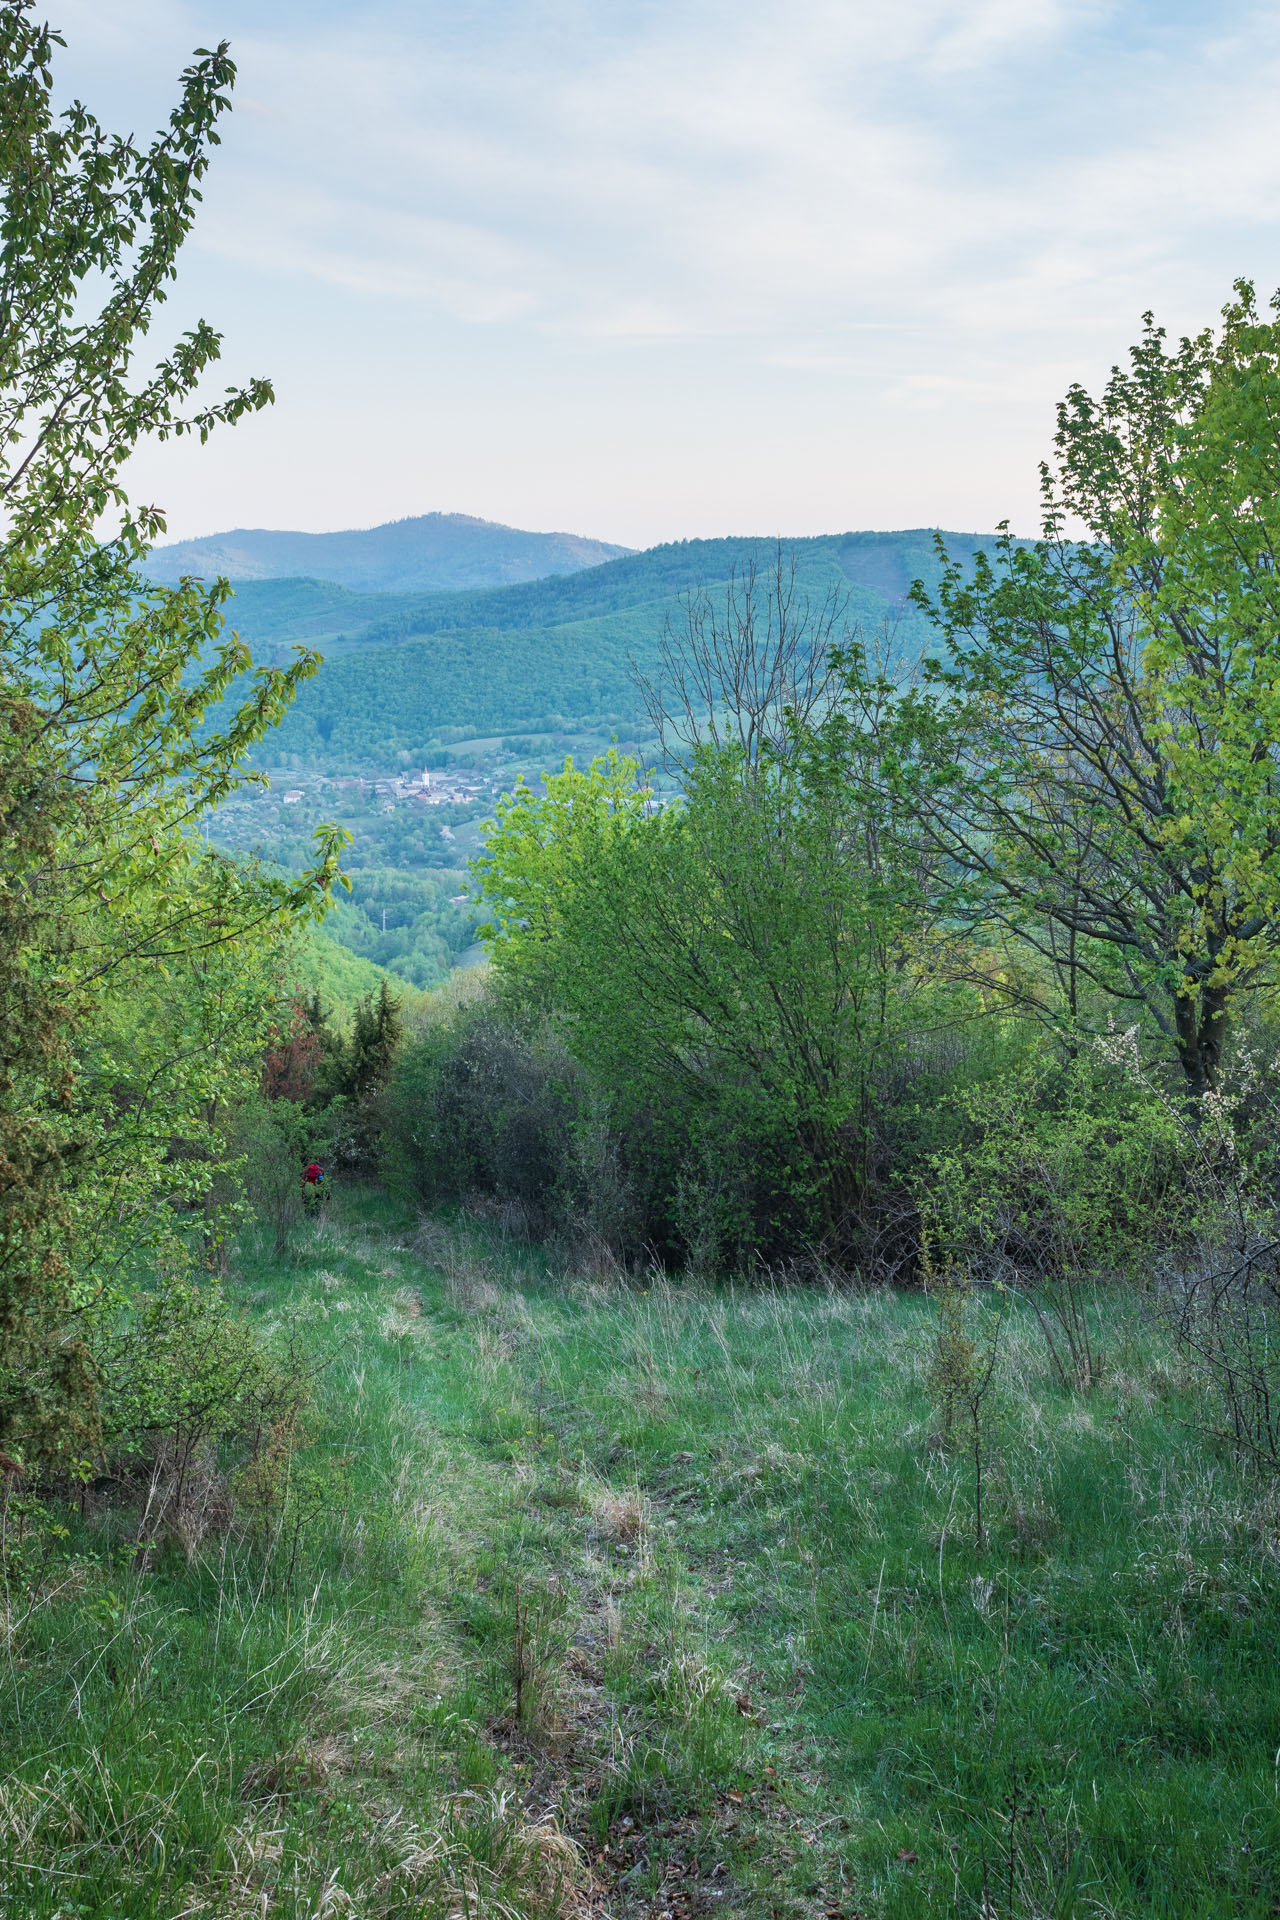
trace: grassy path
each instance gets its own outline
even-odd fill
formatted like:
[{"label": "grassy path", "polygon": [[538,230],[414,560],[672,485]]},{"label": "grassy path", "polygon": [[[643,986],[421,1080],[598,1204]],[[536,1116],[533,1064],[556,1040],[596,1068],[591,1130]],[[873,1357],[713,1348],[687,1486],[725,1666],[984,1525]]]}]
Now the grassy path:
[{"label": "grassy path", "polygon": [[1035,1329],[1015,1319],[1007,1334],[986,1491],[989,1541],[976,1544],[972,1467],[937,1445],[925,1384],[934,1326],[925,1303],[879,1295],[738,1293],[565,1281],[474,1227],[416,1229],[372,1199],[309,1231],[286,1266],[244,1256],[235,1282],[250,1312],[322,1363],[316,1433],[260,1498],[241,1488],[241,1519],[136,1571],[122,1516],[88,1514],[80,1560],[35,1599],[8,1605],[0,1725],[10,1769],[0,1793],[0,1913],[54,1917],[423,1916],[916,1916],[1249,1916],[1280,1912],[1279,1520],[1275,1496],[1205,1450],[1175,1366],[1153,1336],[1116,1315],[1101,1331],[1109,1368],[1092,1395],[1066,1395],[1048,1379]]}]

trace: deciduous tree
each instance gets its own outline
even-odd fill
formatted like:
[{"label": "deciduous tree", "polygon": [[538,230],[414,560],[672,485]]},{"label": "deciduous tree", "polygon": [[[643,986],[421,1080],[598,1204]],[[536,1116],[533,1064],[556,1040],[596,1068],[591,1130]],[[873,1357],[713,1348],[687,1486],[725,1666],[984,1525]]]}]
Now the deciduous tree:
[{"label": "deciduous tree", "polygon": [[931,844],[966,876],[970,916],[1007,928],[1057,970],[1069,1012],[1078,1016],[1084,987],[1129,1004],[1174,1051],[1193,1099],[1214,1085],[1232,1013],[1246,995],[1274,986],[1280,911],[1280,319],[1259,313],[1252,288],[1241,282],[1221,326],[1170,348],[1150,315],[1127,368],[1115,368],[1099,399],[1074,386],[1058,410],[1055,465],[1043,468],[1044,538],[1030,546],[1006,536],[970,575],[950,564],[935,599],[915,588],[946,642],[926,692],[903,702],[916,756],[903,759],[904,790]]},{"label": "deciduous tree", "polygon": [[[339,835],[322,833],[313,870],[291,885],[214,857],[195,830],[200,814],[245,778],[245,752],[282,713],[316,657],[258,673],[248,698],[223,719],[213,713],[232,681],[253,663],[236,637],[222,634],[226,582],[155,589],[138,566],[164,519],[156,508],[130,504],[121,470],[144,438],[209,432],[270,400],[263,380],[205,403],[196,389],[219,355],[219,336],[202,321],[148,371],[138,368],[192,222],[234,71],[225,46],[195,56],[166,129],[147,147],[107,133],[81,103],[54,114],[52,63],[60,39],[20,0],[0,6],[0,969],[0,1443],[32,1452],[73,1443],[92,1427],[97,1381],[85,1320],[120,1252],[104,1255],[112,1222],[147,1210],[121,1204],[123,1116],[156,1109],[119,1048],[120,1072],[99,1071],[124,1028],[123,1002],[172,974],[179,993],[208,955],[239,945],[247,949],[319,906],[333,878]],[[174,1132],[218,1094],[214,1033],[198,1016],[170,1021],[175,1041],[162,1072]],[[152,1146],[129,1170],[145,1181],[163,1158],[153,1123]],[[102,516],[115,517],[113,537],[101,538]]]}]

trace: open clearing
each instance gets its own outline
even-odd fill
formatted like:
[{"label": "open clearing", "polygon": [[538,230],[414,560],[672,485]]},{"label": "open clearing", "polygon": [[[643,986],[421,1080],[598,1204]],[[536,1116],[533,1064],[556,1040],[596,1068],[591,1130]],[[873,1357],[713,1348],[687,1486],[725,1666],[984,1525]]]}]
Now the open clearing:
[{"label": "open clearing", "polygon": [[245,1250],[231,1283],[249,1311],[322,1362],[313,1436],[269,1489],[238,1488],[241,1518],[227,1531],[227,1496],[212,1476],[199,1523],[139,1563],[131,1517],[88,1496],[69,1567],[6,1612],[0,1912],[36,1918],[197,1916],[799,1916],[1238,1916],[1280,1913],[1279,1508],[1273,1490],[1211,1450],[1171,1353],[1135,1303],[1113,1302],[1099,1319],[1102,1385],[1075,1395],[1052,1382],[1032,1315],[1009,1317],[985,1471],[986,1545],[976,1543],[973,1463],[941,1445],[926,1387],[937,1323],[918,1296],[571,1280],[474,1221],[412,1223],[375,1196],[353,1196],[339,1217],[303,1229],[287,1264]]}]

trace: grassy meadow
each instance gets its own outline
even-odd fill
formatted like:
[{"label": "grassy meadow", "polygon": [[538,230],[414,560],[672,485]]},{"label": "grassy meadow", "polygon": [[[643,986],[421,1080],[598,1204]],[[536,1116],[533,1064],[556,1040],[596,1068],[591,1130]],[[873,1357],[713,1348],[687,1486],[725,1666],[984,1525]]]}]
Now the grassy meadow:
[{"label": "grassy meadow", "polygon": [[40,1580],[7,1598],[3,1666],[0,1912],[27,1920],[271,1916],[815,1915],[880,1917],[1243,1916],[1280,1909],[1280,1694],[1276,1492],[1210,1449],[1172,1352],[1134,1299],[1098,1306],[1102,1383],[1086,1395],[1054,1383],[1033,1317],[1008,1309],[980,1436],[986,1540],[977,1540],[972,1452],[947,1446],[935,1410],[936,1308],[919,1295],[758,1286],[748,1291],[570,1276],[474,1219],[411,1221],[376,1194],[355,1192],[299,1232],[282,1263],[246,1242],[230,1283],[246,1312],[315,1369],[315,1406],[248,1484],[227,1486],[212,1468],[181,1534],[140,1549],[138,1513],[88,1486]]}]

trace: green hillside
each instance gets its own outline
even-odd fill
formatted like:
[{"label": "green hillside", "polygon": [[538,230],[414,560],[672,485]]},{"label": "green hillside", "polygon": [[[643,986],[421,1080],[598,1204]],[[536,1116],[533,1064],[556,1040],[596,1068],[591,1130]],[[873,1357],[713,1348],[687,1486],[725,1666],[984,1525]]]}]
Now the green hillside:
[{"label": "green hillside", "polygon": [[624,722],[637,717],[642,705],[628,665],[633,655],[643,667],[653,664],[663,619],[640,617],[626,615],[526,633],[488,630],[417,637],[402,644],[329,658],[267,743],[273,762],[294,754],[302,764],[322,763],[341,769],[391,761],[402,750],[418,758],[441,728],[467,727],[482,735],[597,715]]},{"label": "green hillside", "polygon": [[228,622],[252,648],[256,658],[273,659],[296,645],[317,645],[330,650],[362,637],[372,626],[405,607],[416,605],[420,596],[400,596],[383,593],[361,593],[314,578],[284,578],[258,581],[237,581],[228,608]]},{"label": "green hillside", "polygon": [[[752,565],[765,570],[776,563],[778,544],[748,539],[677,542],[564,577],[478,593],[418,596],[356,595],[312,581],[252,582],[238,590],[231,617],[244,638],[262,654],[302,641],[319,646],[328,656],[317,678],[306,686],[270,745],[275,764],[357,766],[423,751],[442,728],[465,727],[481,734],[602,717],[626,726],[642,712],[631,664],[653,671],[665,627],[683,625],[685,596],[701,590],[714,592]],[[876,640],[887,631],[896,657],[913,657],[930,643],[931,629],[904,599],[913,578],[937,579],[938,565],[930,530],[848,534],[787,542],[781,552],[801,597],[817,607],[835,593],[848,626]],[[967,558],[983,543],[979,535],[947,534],[950,551]]]},{"label": "green hillside", "polygon": [[[352,950],[335,935],[337,929],[331,926],[328,932],[315,928],[309,930],[297,956],[296,971],[299,986],[308,991],[318,993],[326,1010],[337,1017],[339,1025],[345,1025],[361,1000],[377,996],[387,972],[382,966]],[[401,977],[392,975],[391,984],[406,1011],[414,1011],[420,1003],[419,992]]]},{"label": "green hillside", "polygon": [[[748,537],[672,542],[574,574],[486,592],[424,597],[421,602],[388,611],[385,619],[367,629],[363,637],[371,642],[404,638],[411,634],[488,627],[504,630],[554,627],[677,598],[681,594],[728,580],[752,565],[768,570],[781,550],[786,566],[794,565],[801,588],[820,595],[832,586],[854,596],[853,618],[882,617],[886,610],[901,605],[914,578],[936,579],[938,570],[933,529],[896,532],[862,532],[794,539]],[[956,555],[968,556],[994,537],[948,532],[943,536]]]}]

